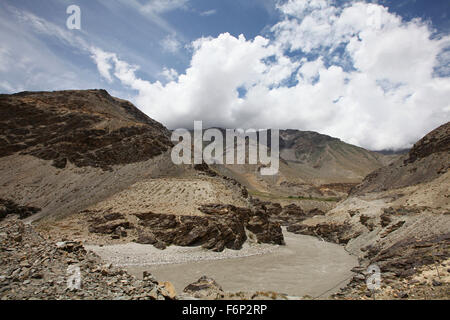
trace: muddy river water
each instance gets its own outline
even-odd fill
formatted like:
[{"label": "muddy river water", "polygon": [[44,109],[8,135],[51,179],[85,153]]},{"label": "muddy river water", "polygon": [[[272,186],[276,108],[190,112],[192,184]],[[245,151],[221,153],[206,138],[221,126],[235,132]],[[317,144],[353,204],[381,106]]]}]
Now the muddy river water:
[{"label": "muddy river water", "polygon": [[[306,295],[324,298],[337,291],[347,283],[352,274],[351,269],[358,265],[357,258],[348,254],[342,246],[325,242],[317,238],[289,233],[285,232],[286,246],[280,246],[269,249],[266,245],[258,252],[259,248],[243,251],[248,252],[248,256],[241,256],[219,257],[220,253],[208,253],[199,257],[200,248],[169,248],[163,251],[158,250],[152,247],[135,244],[107,246],[101,247],[93,246],[89,247],[109,262],[121,266],[136,277],[142,277],[143,271],[150,271],[159,281],[171,281],[178,292],[182,292],[183,288],[205,275],[213,278],[222,286],[225,291],[235,292],[240,291],[273,291],[299,297]],[[167,256],[171,258],[165,260]]]}]

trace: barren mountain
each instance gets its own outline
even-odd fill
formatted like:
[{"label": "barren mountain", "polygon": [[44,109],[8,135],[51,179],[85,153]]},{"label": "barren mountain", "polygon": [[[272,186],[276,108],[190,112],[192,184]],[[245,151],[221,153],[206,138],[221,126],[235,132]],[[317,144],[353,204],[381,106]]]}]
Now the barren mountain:
[{"label": "barren mountain", "polygon": [[[349,190],[362,181],[367,174],[395,160],[399,155],[386,155],[376,152],[369,151],[353,145],[348,144],[336,138],[314,132],[294,130],[280,130],[280,154],[279,173],[274,176],[264,176],[259,172],[263,165],[213,165],[214,170],[234,179],[249,189],[250,194],[259,198],[288,204],[294,202],[296,198],[302,200],[297,203],[306,209],[319,206],[323,210],[329,210],[331,203],[317,202],[317,200],[331,200],[346,197]],[[308,198],[316,199],[308,202]],[[253,141],[248,143],[258,143]]]},{"label": "barren mountain", "polygon": [[156,176],[168,171],[176,170],[167,159],[171,146],[168,130],[142,113],[129,102],[113,98],[105,90],[86,90],[88,91],[25,92],[12,95],[0,95],[0,175],[2,183],[0,197],[25,206],[31,205],[42,210],[31,218],[58,217],[76,212],[134,183],[143,176]]},{"label": "barren mountain", "polygon": [[55,167],[64,168],[69,161],[78,167],[99,167],[107,169],[116,164],[128,164],[147,160],[163,153],[171,147],[170,139],[168,130],[142,113],[129,102],[111,97],[105,90],[89,90],[87,91],[34,92],[25,92],[12,95],[0,95],[0,155],[7,156],[18,152],[22,155],[32,155],[45,160],[52,160]]},{"label": "barren mountain", "polygon": [[416,143],[409,153],[403,156],[388,166],[380,168],[366,177],[362,183],[352,190],[352,194],[362,194],[367,192],[382,191],[405,187],[421,183],[432,181],[447,171],[450,165],[450,121],[430,133]]},{"label": "barren mountain", "polygon": [[450,156],[450,139],[449,122],[432,132],[419,141],[409,153],[390,165],[384,167],[367,176],[363,182],[352,190],[352,194],[324,216],[317,216],[289,225],[288,230],[292,232],[319,236],[325,239],[345,245],[347,250],[360,258],[361,266],[357,271],[360,275],[356,276],[343,294],[356,296],[367,293],[364,281],[368,264],[375,264],[379,266],[384,280],[378,294],[386,298],[410,297],[415,298],[447,298],[450,282],[446,269],[450,260],[450,174],[449,170]]},{"label": "barren mountain", "polygon": [[103,90],[31,92],[0,96],[0,178],[2,185],[0,192],[0,219],[14,213],[29,222],[38,220],[38,229],[56,239],[70,238],[99,243],[136,241],[157,246],[161,249],[170,244],[187,245],[202,245],[207,248],[221,251],[225,248],[240,249],[250,231],[259,242],[283,244],[283,236],[279,225],[269,220],[264,210],[255,210],[250,204],[246,190],[235,181],[218,175],[206,166],[175,166],[170,159],[171,144],[168,129],[146,116],[130,103],[113,97]]},{"label": "barren mountain", "polygon": [[389,162],[391,158],[344,142],[336,138],[314,132],[309,132],[294,130],[286,130],[280,132],[280,153],[282,158],[287,161],[289,165],[297,168],[306,181],[323,183],[356,183],[361,181],[367,174]]}]

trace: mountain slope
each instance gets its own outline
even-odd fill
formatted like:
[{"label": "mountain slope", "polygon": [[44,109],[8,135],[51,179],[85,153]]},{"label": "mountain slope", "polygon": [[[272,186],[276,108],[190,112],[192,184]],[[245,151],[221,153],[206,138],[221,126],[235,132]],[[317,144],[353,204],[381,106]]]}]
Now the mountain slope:
[{"label": "mountain slope", "polygon": [[336,138],[313,132],[294,130],[280,130],[280,161],[278,174],[274,176],[261,176],[260,171],[261,165],[217,165],[211,166],[217,171],[224,175],[231,177],[247,187],[253,195],[262,194],[269,194],[278,197],[336,197],[345,196],[352,187],[361,182],[366,175],[394,160],[398,155],[385,155],[348,144]]},{"label": "mountain slope", "polygon": [[238,250],[247,240],[278,244],[285,243],[280,225],[269,220],[265,209],[257,210],[251,207],[246,190],[235,181],[208,171],[208,167],[187,165],[175,166],[171,160],[170,132],[162,125],[147,117],[129,102],[113,98],[105,90],[88,90],[83,91],[29,92],[0,96],[0,182],[0,221],[16,215],[28,222],[35,222],[39,230],[48,236],[57,239],[76,239],[93,243],[126,242],[136,241],[142,244],[151,244],[161,249],[173,244],[184,246],[194,245],[217,251],[227,248]]},{"label": "mountain slope", "polygon": [[147,117],[129,102],[111,97],[105,90],[86,90],[84,91],[26,92],[10,95],[0,95],[0,179],[2,183],[0,198],[11,200],[22,205],[30,205],[43,209],[30,219],[46,217],[59,217],[76,212],[125,188],[145,176],[152,176],[178,171],[182,168],[175,168],[168,159],[171,146],[168,129]]},{"label": "mountain slope", "polygon": [[420,140],[409,153],[388,166],[379,169],[366,177],[363,182],[352,190],[351,195],[322,217],[314,217],[288,227],[289,231],[303,234],[316,235],[345,245],[348,251],[359,257],[362,266],[357,270],[358,274],[344,292],[346,296],[357,297],[368,290],[365,283],[366,267],[375,263],[382,271],[382,285],[377,294],[377,298],[397,298],[403,296],[418,298],[448,298],[448,291],[450,287],[450,277],[446,274],[435,273],[438,268],[444,270],[450,261],[450,175],[449,167],[450,159],[450,132],[448,123],[433,131]]},{"label": "mountain slope", "polygon": [[450,166],[450,121],[428,134],[414,145],[410,152],[388,166],[379,169],[367,176],[362,183],[352,190],[352,194],[361,194],[371,192],[383,191],[392,189],[405,187],[421,183],[432,181],[447,171]]},{"label": "mountain slope", "polygon": [[53,165],[59,168],[64,168],[68,161],[79,167],[91,166],[107,169],[112,165],[132,163],[147,160],[161,154],[170,149],[171,145],[168,130],[158,123],[149,118],[128,102],[111,97],[105,90],[89,90],[87,91],[27,92],[11,95],[0,95],[0,155],[5,156],[19,152],[23,155],[28,154],[46,160],[53,160]]},{"label": "mountain slope", "polygon": [[280,132],[280,153],[281,157],[294,167],[298,168],[305,180],[314,183],[352,183],[359,182],[370,172],[388,163],[391,159],[379,153],[366,150],[356,146],[348,144],[336,138],[314,132],[309,132],[294,130],[284,130]]}]

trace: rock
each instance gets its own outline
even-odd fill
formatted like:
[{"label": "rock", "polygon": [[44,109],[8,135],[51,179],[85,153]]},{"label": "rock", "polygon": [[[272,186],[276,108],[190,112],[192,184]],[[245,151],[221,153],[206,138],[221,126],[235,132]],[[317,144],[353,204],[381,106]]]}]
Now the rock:
[{"label": "rock", "polygon": [[404,299],[408,298],[409,296],[407,292],[399,292],[398,295],[399,298]]},{"label": "rock", "polygon": [[200,299],[211,298],[215,299],[216,298],[224,295],[224,292],[221,286],[213,279],[203,275],[200,279],[184,288],[183,292],[196,298]]},{"label": "rock", "polygon": [[284,239],[280,225],[270,221],[266,213],[245,208],[241,208],[230,205],[215,205],[211,204],[200,208],[207,216],[180,216],[165,214],[157,214],[149,212],[136,214],[139,219],[138,237],[136,242],[144,244],[151,244],[160,249],[164,249],[166,246],[171,244],[181,246],[201,246],[207,249],[220,252],[227,248],[237,250],[242,248],[243,243],[247,240],[246,229],[254,233],[260,243],[265,243],[284,244]]},{"label": "rock", "polygon": [[167,246],[166,245],[165,243],[161,241],[157,241],[157,242],[153,244],[154,247],[160,250],[165,250]]},{"label": "rock", "polygon": [[155,235],[150,231],[139,229],[138,232],[138,238],[136,241],[137,243],[144,244],[154,244],[158,242]]},{"label": "rock", "polygon": [[122,220],[118,220],[120,221],[109,221],[105,223],[101,224],[92,224],[89,228],[89,232],[93,233],[106,234],[111,234],[114,232],[119,228],[128,229],[132,228],[132,224],[130,222]]},{"label": "rock", "polygon": [[167,281],[165,282],[159,282],[160,289],[163,296],[172,300],[176,298],[177,294],[176,295],[176,291],[172,283]]},{"label": "rock", "polygon": [[158,282],[153,276],[150,272],[144,271],[143,274],[143,280],[147,282],[149,282],[153,284],[157,284]]},{"label": "rock", "polygon": [[385,212],[386,213],[383,213],[380,217],[381,225],[383,228],[389,225],[392,221],[389,214]]},{"label": "rock", "polygon": [[402,227],[405,223],[405,221],[400,221],[395,224],[388,227],[380,236],[381,238],[385,238],[386,236]]},{"label": "rock", "polygon": [[361,215],[360,218],[360,223],[366,227],[367,227],[369,231],[373,231],[375,227],[372,221],[371,223],[371,219],[372,220],[369,216],[363,215]]},{"label": "rock", "polygon": [[367,278],[365,276],[361,274],[358,274],[354,276],[354,279],[358,281],[363,281]]},{"label": "rock", "polygon": [[125,219],[124,215],[120,213],[108,213],[102,216],[105,221],[112,221],[116,220]]},{"label": "rock", "polygon": [[122,237],[126,237],[127,235],[127,233],[124,227],[122,226],[120,226],[115,229],[114,233],[120,237],[118,238]]},{"label": "rock", "polygon": [[[169,285],[160,286],[157,280],[147,274],[142,282],[131,276],[124,271],[103,262],[100,257],[91,252],[87,252],[79,241],[66,241],[54,243],[41,237],[30,225],[25,225],[16,218],[6,221],[0,222],[0,229],[7,234],[20,234],[24,240],[17,242],[8,237],[0,243],[0,267],[1,298],[6,300],[41,299],[57,300],[104,299],[110,300],[125,297],[131,299],[145,298],[150,299],[175,299],[175,293]],[[69,288],[67,283],[77,284],[77,276],[82,284],[83,291]]]},{"label": "rock", "polygon": [[432,280],[432,285],[435,286],[442,286],[442,282],[435,279]]},{"label": "rock", "polygon": [[322,223],[315,225],[310,226],[308,225],[303,225],[302,223],[299,223],[291,225],[286,229],[290,232],[307,235],[319,237],[327,241],[336,243],[341,244],[347,244],[350,240],[359,236],[359,233],[352,232],[351,226],[346,223],[341,224],[331,223]]},{"label": "rock", "polygon": [[[21,206],[11,200],[7,200],[3,199],[0,198],[0,221],[8,215],[12,215],[13,214],[17,215],[20,219],[24,219],[29,217],[39,212],[41,209],[39,208],[27,206]],[[22,240],[17,240],[20,241]]]},{"label": "rock", "polygon": [[75,241],[68,241],[64,242],[58,242],[56,245],[58,249],[71,253],[77,252],[79,251],[86,252],[81,242]]}]

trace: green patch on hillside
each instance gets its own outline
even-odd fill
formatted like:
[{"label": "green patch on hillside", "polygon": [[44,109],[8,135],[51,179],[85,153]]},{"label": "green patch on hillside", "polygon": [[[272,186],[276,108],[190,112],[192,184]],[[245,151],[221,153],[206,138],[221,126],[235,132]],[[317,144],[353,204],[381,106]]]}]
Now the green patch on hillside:
[{"label": "green patch on hillside", "polygon": [[341,198],[333,197],[324,198],[312,197],[292,196],[285,196],[268,193],[261,192],[255,191],[249,191],[249,194],[253,196],[259,197],[276,200],[280,200],[281,199],[286,200],[290,200],[311,201],[315,201],[334,202],[338,202],[342,199]]}]

